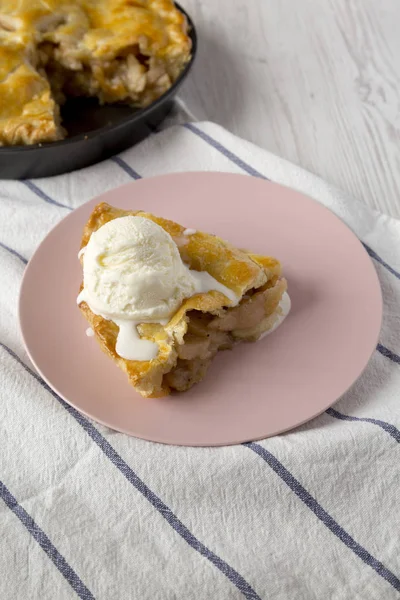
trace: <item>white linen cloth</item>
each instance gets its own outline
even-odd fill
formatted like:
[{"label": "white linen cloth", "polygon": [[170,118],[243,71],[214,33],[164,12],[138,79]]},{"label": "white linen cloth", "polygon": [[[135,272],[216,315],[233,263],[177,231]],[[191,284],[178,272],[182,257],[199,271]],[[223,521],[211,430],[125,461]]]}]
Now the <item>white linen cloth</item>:
[{"label": "white linen cloth", "polygon": [[[400,222],[367,209],[309,173],[233,135],[211,122],[172,126],[112,159],[84,170],[52,178],[24,182],[0,181],[0,597],[4,600],[61,600],[73,598],[104,600],[219,600],[238,599],[310,600],[314,599],[389,600],[400,595]],[[94,196],[136,178],[189,170],[217,170],[265,177],[308,194],[330,208],[352,228],[367,247],[380,277],[385,307],[379,346],[362,377],[331,410],[292,432],[253,444],[216,448],[168,447],[129,437],[88,420],[59,399],[36,374],[22,344],[17,315],[18,294],[25,264],[48,231],[73,209]]]}]

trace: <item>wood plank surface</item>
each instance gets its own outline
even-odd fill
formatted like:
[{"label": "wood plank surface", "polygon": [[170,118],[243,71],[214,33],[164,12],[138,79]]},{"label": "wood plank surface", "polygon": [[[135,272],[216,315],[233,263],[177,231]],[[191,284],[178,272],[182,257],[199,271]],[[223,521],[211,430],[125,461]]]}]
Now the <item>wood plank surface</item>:
[{"label": "wood plank surface", "polygon": [[199,51],[197,63],[181,94],[182,99],[198,118],[213,120],[235,133],[315,173],[380,211],[400,218],[400,0],[180,0],[196,23],[199,36]]}]

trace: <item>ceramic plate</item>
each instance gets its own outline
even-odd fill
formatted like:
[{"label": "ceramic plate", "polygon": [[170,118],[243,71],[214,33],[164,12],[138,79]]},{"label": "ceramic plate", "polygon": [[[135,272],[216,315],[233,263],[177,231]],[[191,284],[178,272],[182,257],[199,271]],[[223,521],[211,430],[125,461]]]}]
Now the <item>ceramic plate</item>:
[{"label": "ceramic plate", "polygon": [[[267,181],[243,175],[216,173],[184,173],[140,180],[106,193],[75,210],[54,228],[41,244],[26,269],[20,295],[20,323],[27,350],[36,368],[51,387],[66,401],[88,416],[116,430],[152,441],[181,445],[224,445],[265,438],[298,426],[321,413],[337,400],[361,374],[376,346],[381,325],[382,305],[381,291],[373,264],[357,237],[329,210],[302,194]],[[86,336],[87,324],[75,303],[82,275],[77,256],[83,227],[93,208],[101,200],[124,209],[145,210],[176,221],[188,227],[216,234],[237,246],[277,257],[281,260],[292,300],[292,311],[281,327],[258,343],[245,344],[217,356],[205,380],[184,394],[158,399],[144,399],[129,385],[125,374],[102,352],[94,339]]]}]

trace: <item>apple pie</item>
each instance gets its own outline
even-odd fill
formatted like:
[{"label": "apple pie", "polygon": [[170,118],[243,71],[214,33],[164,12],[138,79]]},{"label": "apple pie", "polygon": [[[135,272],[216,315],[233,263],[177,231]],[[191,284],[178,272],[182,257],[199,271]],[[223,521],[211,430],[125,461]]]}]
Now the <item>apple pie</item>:
[{"label": "apple pie", "polygon": [[172,0],[45,0],[0,0],[0,145],[32,144],[63,139],[66,133],[60,124],[59,107],[69,96],[96,97],[102,103],[128,102],[134,106],[143,107],[160,97],[176,80],[190,58],[191,46],[186,18],[175,6]]},{"label": "apple pie", "polygon": [[[174,312],[164,322],[142,322],[137,324],[137,332],[140,339],[152,342],[156,348],[155,356],[150,360],[130,360],[122,357],[117,351],[119,325],[109,317],[100,314],[100,309],[92,310],[83,293],[86,278],[82,283],[78,304],[102,350],[127,374],[129,381],[143,397],[159,397],[167,395],[174,391],[185,391],[203,379],[212,360],[219,351],[230,349],[239,341],[255,341],[273,329],[282,318],[282,299],[286,296],[287,282],[281,275],[281,264],[274,258],[254,254],[246,250],[240,250],[216,236],[198,231],[188,230],[176,223],[142,211],[124,211],[102,203],[95,207],[84,229],[79,256],[85,272],[85,261],[91,239],[96,232],[105,231],[110,222],[117,219],[123,225],[123,217],[141,217],[140,222],[150,220],[168,234],[177,248],[182,265],[196,275],[203,275],[216,285],[208,283],[206,292],[195,293],[182,299]],[[104,264],[113,269],[112,278],[108,277],[105,290],[110,295],[110,280],[115,282],[117,270],[123,265],[124,270],[134,258],[125,242],[121,241],[117,253],[111,257],[97,245],[97,265]],[[145,236],[140,252],[151,261],[154,253]],[[109,245],[112,236],[103,236]]]}]

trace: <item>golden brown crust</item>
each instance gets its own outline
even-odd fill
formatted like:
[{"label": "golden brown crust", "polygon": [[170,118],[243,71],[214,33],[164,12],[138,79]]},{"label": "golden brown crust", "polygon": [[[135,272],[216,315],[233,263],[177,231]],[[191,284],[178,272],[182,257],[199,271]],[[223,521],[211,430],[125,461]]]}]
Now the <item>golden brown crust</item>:
[{"label": "golden brown crust", "polygon": [[63,100],[64,94],[95,96],[102,102],[126,101],[138,106],[146,106],[167,90],[177,78],[190,57],[191,41],[187,34],[187,20],[171,0],[47,0],[43,2],[39,0],[0,0],[0,144],[11,144],[44,142],[62,138],[64,133],[58,123],[58,109],[51,95],[49,82],[58,101]]},{"label": "golden brown crust", "polygon": [[[95,207],[83,231],[81,249],[86,246],[92,233],[112,219],[128,215],[141,216],[153,220],[172,236],[177,243],[182,258],[192,269],[208,271],[213,277],[234,291],[243,300],[237,308],[228,308],[231,303],[222,293],[214,291],[193,296],[185,300],[166,326],[158,324],[143,324],[138,327],[140,335],[157,343],[160,351],[153,361],[128,361],[117,355],[115,348],[118,331],[117,325],[93,313],[84,301],[79,306],[83,314],[90,324],[101,347],[127,374],[131,384],[145,397],[157,397],[167,395],[171,392],[171,387],[181,390],[188,389],[203,377],[209,363],[218,350],[231,347],[235,339],[255,340],[265,331],[271,327],[278,316],[277,308],[286,288],[286,281],[280,278],[281,267],[277,259],[244,253],[216,236],[200,232],[187,236],[183,235],[185,228],[176,223],[142,211],[125,211],[101,202]],[[198,343],[199,355],[195,361],[182,351],[188,329],[192,345],[202,337],[210,338],[207,345]],[[258,319],[248,318],[252,306],[260,312]],[[232,326],[226,327],[227,317]],[[203,320],[195,315],[204,315]],[[182,356],[186,356],[187,360],[182,360]]]},{"label": "golden brown crust", "polygon": [[[52,98],[48,81],[36,71],[29,60],[29,49],[18,44],[5,46],[0,32],[0,144],[26,144],[39,142],[43,140],[53,141],[62,138],[63,131],[59,125],[59,109]],[[8,65],[7,70],[4,65]]]}]

